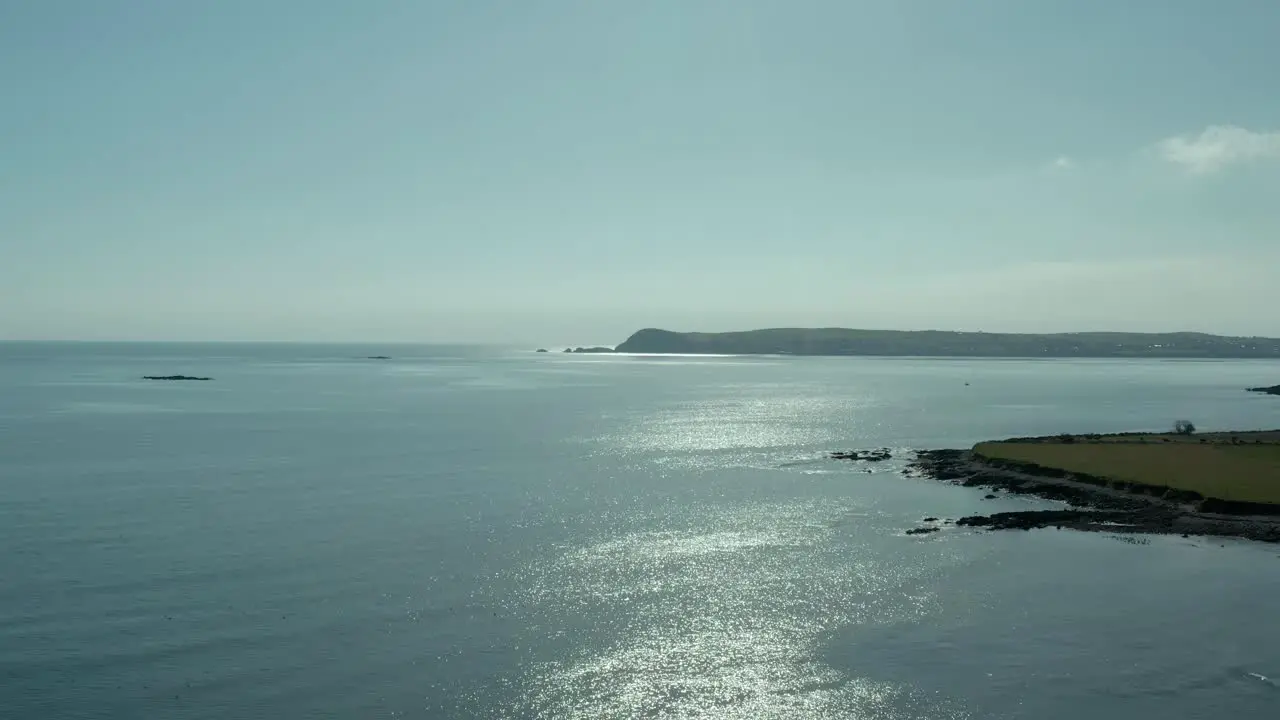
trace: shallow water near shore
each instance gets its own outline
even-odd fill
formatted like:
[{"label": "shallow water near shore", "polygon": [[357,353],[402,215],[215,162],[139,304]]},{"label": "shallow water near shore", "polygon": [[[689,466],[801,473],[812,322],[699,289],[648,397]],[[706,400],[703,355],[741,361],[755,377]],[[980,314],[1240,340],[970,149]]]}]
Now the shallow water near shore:
[{"label": "shallow water near shore", "polygon": [[[1098,361],[578,356],[468,347],[0,343],[0,706],[12,717],[791,718],[1271,718],[1280,712],[1280,555],[1275,546],[1193,537],[1122,538],[1062,531],[983,533],[953,527],[924,537],[903,534],[925,518],[1052,506],[1030,498],[981,499],[985,493],[898,475],[911,448],[960,447],[993,437],[1162,429],[1185,417],[1203,429],[1280,428],[1280,400],[1243,391],[1280,378],[1280,362]],[[882,464],[830,461],[827,451],[889,446],[896,457]],[[142,375],[212,376],[202,383],[155,383]]]}]

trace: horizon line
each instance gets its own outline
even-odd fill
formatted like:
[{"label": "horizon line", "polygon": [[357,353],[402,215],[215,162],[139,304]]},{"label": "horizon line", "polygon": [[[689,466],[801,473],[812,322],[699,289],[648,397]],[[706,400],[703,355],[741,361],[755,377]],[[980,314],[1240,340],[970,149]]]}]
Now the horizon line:
[{"label": "horizon line", "polygon": [[524,347],[554,349],[597,346],[615,347],[638,332],[655,330],[683,335],[690,334],[718,335],[767,331],[799,331],[832,330],[909,333],[941,333],[1026,336],[1033,335],[1060,336],[1094,334],[1160,335],[1204,335],[1218,338],[1280,340],[1280,336],[1253,334],[1242,335],[1224,334],[1202,330],[1081,330],[1037,332],[1030,331],[915,329],[851,327],[826,325],[822,326],[775,326],[738,330],[703,331],[699,330],[671,330],[655,326],[647,326],[631,332],[626,338],[613,344],[551,343],[533,343],[517,340],[381,339],[324,339],[314,338],[270,339],[224,338],[204,339],[182,338],[13,338],[0,337],[0,343],[101,344],[137,344],[160,343],[195,344],[358,345],[395,345],[406,346],[439,345],[482,347]]}]

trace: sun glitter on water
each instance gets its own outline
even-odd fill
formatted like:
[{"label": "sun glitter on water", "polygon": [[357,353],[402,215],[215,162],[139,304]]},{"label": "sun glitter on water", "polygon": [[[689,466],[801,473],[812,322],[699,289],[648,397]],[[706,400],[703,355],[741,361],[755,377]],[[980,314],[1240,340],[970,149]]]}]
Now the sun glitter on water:
[{"label": "sun glitter on water", "polygon": [[784,718],[966,718],[965,713],[933,698],[918,697],[910,688],[844,674],[822,662],[822,640],[831,629],[860,622],[889,622],[929,612],[929,602],[911,590],[918,571],[907,565],[882,565],[872,553],[853,554],[833,563],[829,538],[839,520],[854,509],[826,503],[761,504],[725,513],[702,507],[697,513],[714,518],[700,531],[677,530],[631,533],[570,549],[557,560],[532,571],[527,586],[532,605],[553,610],[540,621],[553,628],[566,618],[596,618],[618,640],[599,647],[585,641],[569,660],[531,668],[522,681],[525,699],[513,716],[579,719],[613,717],[713,718],[726,720]]}]

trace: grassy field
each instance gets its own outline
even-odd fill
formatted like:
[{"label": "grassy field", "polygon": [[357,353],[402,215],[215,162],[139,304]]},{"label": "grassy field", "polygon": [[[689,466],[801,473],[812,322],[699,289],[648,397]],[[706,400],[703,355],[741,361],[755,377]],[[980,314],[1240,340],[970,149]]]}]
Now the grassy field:
[{"label": "grassy field", "polygon": [[1280,503],[1280,435],[1273,433],[1227,433],[1204,436],[1145,435],[1107,436],[1100,438],[1047,438],[1033,442],[985,442],[974,447],[975,454],[984,457],[1032,463],[1042,466],[1146,485],[1194,491],[1205,497],[1241,502]]}]

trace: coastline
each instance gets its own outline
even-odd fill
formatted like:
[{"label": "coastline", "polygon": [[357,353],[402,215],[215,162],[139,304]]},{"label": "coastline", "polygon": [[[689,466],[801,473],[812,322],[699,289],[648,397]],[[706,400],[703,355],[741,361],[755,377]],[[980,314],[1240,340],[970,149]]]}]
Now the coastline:
[{"label": "coastline", "polygon": [[993,461],[968,450],[919,450],[904,472],[908,477],[923,477],[965,487],[1032,496],[1067,503],[1065,509],[1005,512],[964,517],[955,521],[955,525],[999,530],[1055,527],[1090,532],[1232,537],[1270,543],[1280,543],[1280,506],[1276,507],[1274,516],[1220,511],[1211,499],[1206,500],[1193,493],[1178,492],[1148,493],[1145,486],[1098,482],[1098,478],[1084,478],[1053,468]]}]

